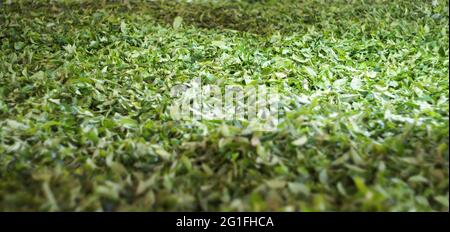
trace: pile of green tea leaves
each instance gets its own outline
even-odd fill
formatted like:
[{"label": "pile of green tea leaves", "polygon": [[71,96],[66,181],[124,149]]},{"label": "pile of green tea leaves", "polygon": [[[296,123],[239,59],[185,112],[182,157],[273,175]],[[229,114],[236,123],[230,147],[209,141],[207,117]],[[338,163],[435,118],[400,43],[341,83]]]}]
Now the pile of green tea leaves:
[{"label": "pile of green tea leaves", "polygon": [[[130,1],[44,0],[4,1],[0,8],[0,210],[36,211],[307,211],[449,211],[449,0],[412,1],[372,0],[343,1],[309,0],[252,0]],[[200,77],[209,84],[230,83],[245,85],[260,83],[284,86],[291,105],[275,131],[248,130],[247,124],[233,121],[203,120],[194,123],[172,120],[166,111],[172,101],[170,91],[172,87]]]}]

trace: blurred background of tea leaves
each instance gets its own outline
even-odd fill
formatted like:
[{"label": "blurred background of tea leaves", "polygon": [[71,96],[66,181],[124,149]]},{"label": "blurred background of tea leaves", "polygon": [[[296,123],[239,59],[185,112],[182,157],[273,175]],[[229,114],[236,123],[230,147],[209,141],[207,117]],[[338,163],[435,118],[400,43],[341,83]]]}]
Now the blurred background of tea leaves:
[{"label": "blurred background of tea leaves", "polygon": [[[176,211],[180,210],[215,211],[448,211],[448,145],[449,133],[448,26],[449,22],[448,1],[326,1],[322,0],[240,1],[91,1],[83,0],[49,1],[3,1],[0,10],[0,210],[87,211]],[[198,77],[211,84],[228,83],[246,85],[262,83],[279,85],[291,99],[290,108],[277,132],[261,132],[248,129],[248,125],[240,122],[204,121],[193,123],[172,121],[166,112],[171,102],[170,88]]]}]

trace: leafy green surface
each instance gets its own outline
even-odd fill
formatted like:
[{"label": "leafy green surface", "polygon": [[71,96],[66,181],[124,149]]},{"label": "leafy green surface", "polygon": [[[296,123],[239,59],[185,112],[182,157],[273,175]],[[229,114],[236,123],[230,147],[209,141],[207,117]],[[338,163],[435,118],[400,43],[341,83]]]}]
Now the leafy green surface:
[{"label": "leafy green surface", "polygon": [[[299,211],[347,210],[366,211],[447,211],[449,196],[449,129],[448,28],[449,20],[448,1],[198,1],[185,2],[167,1],[132,2],[128,5],[103,1],[23,1],[9,5],[4,3],[0,10],[0,210],[144,211],[148,210]],[[194,125],[169,119],[166,108],[171,104],[170,90],[174,85],[200,77],[210,83],[236,83],[244,85],[249,81],[284,84],[292,105],[275,132],[248,131],[245,125],[220,121],[202,121]]]}]

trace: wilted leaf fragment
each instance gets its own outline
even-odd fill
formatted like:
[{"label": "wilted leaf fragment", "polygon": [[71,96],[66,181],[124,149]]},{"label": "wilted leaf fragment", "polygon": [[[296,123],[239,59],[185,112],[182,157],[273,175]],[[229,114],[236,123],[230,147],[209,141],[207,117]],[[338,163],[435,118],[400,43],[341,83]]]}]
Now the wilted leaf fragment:
[{"label": "wilted leaf fragment", "polygon": [[130,118],[121,118],[117,123],[123,127],[128,129],[132,129],[137,127],[137,122],[134,120]]},{"label": "wilted leaf fragment", "polygon": [[173,22],[173,27],[174,29],[178,29],[181,28],[183,22],[183,18],[179,16],[175,17],[175,18]]},{"label": "wilted leaf fragment", "polygon": [[303,136],[293,141],[292,144],[296,146],[301,146],[305,145],[308,140],[309,139],[305,136]]},{"label": "wilted leaf fragment", "polygon": [[358,90],[362,87],[363,83],[360,78],[353,78],[350,85],[352,89],[357,90]]}]

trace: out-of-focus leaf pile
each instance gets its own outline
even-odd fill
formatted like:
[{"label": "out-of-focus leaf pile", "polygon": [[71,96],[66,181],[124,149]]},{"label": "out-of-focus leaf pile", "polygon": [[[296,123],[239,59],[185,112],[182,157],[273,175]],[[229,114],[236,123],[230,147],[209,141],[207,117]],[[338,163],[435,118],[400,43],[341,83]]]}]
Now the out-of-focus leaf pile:
[{"label": "out-of-focus leaf pile", "polygon": [[[449,78],[449,16],[448,1],[340,1],[311,0],[305,1],[130,1],[129,5],[120,2],[67,0],[63,1],[23,1],[3,4],[0,9],[0,210],[145,211],[149,210],[298,211],[348,210],[365,211],[445,211],[449,209]],[[283,117],[277,132],[248,131],[245,124],[217,120],[201,121],[194,125],[169,119],[166,108],[171,104],[170,88],[198,77],[209,83],[282,83],[289,89],[293,107]]]}]

